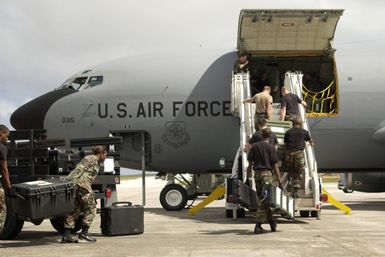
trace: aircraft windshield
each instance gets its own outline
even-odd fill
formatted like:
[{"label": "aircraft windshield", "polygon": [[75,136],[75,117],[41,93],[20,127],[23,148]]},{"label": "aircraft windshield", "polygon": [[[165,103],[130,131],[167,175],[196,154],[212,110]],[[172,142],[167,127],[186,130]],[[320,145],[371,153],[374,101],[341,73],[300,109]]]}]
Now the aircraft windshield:
[{"label": "aircraft windshield", "polygon": [[101,85],[103,82],[103,76],[91,76],[87,83],[85,84],[80,88],[78,89],[80,90],[78,91],[83,90],[95,87],[96,86]]},{"label": "aircraft windshield", "polygon": [[71,82],[72,83],[68,85],[68,87],[72,87],[73,89],[78,90],[86,83],[88,77],[79,77],[77,78]]},{"label": "aircraft windshield", "polygon": [[89,77],[80,77],[74,78],[76,79],[71,78],[65,81],[59,88],[59,89],[64,88],[72,88],[76,90],[77,91],[79,91],[95,87],[96,86],[101,85],[103,82],[103,76],[93,76]]}]

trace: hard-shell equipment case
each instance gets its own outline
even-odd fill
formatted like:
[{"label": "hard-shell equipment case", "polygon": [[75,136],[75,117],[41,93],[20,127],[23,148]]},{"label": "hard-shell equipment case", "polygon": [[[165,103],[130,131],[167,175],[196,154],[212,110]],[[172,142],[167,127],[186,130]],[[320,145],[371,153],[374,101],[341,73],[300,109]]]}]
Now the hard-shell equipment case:
[{"label": "hard-shell equipment case", "polygon": [[126,235],[136,234],[140,234],[144,232],[144,210],[143,206],[138,205],[134,205],[130,202],[116,202],[110,207],[106,208],[102,208],[101,213],[101,226],[102,234],[107,236]]},{"label": "hard-shell equipment case", "polygon": [[75,187],[73,182],[68,180],[52,179],[48,179],[46,180],[40,180],[21,183],[13,185],[14,190],[19,194],[25,198],[25,200],[20,198],[12,198],[12,209],[14,213],[23,218],[34,220],[42,219],[57,216],[61,216],[74,211],[74,189]]}]

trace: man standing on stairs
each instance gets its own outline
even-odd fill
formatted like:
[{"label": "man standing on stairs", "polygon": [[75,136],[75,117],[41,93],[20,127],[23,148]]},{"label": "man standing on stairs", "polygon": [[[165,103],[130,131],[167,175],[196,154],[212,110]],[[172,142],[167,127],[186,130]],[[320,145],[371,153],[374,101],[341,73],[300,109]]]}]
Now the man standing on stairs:
[{"label": "man standing on stairs", "polygon": [[239,56],[239,60],[235,63],[234,68],[234,72],[237,73],[243,73],[247,72],[249,67],[249,63],[247,54],[243,53],[242,52]]},{"label": "man standing on stairs", "polygon": [[[260,119],[258,122],[257,127],[258,125],[258,130],[254,133],[247,143],[244,148],[245,152],[249,152],[252,146],[252,144],[261,141],[263,141],[262,130],[268,127],[265,119]],[[271,136],[269,140],[270,143],[275,146],[276,150],[278,147],[278,141],[276,136],[271,130]]]},{"label": "man standing on stairs", "polygon": [[280,117],[282,121],[285,120],[293,120],[293,116],[299,115],[299,104],[303,105],[305,109],[307,106],[306,102],[305,102],[299,98],[296,94],[290,93],[288,87],[284,85],[281,89],[282,94],[281,103]]},{"label": "man standing on stairs", "polygon": [[310,145],[314,146],[313,140],[312,140],[308,131],[302,128],[302,119],[298,116],[294,116],[293,123],[294,127],[285,132],[284,138],[285,150],[285,155],[282,167],[283,171],[288,173],[288,176],[290,188],[289,191],[293,194],[294,198],[297,198],[297,192],[301,186],[301,182],[304,172],[304,150],[306,146],[306,142],[310,142]]},{"label": "man standing on stairs", "polygon": [[243,103],[250,103],[255,102],[256,106],[254,118],[255,124],[255,130],[258,130],[258,126],[259,120],[264,119],[271,119],[272,115],[272,107],[273,99],[271,95],[270,96],[271,90],[270,86],[265,86],[262,92],[259,93],[250,98],[243,100]]},{"label": "man standing on stairs", "polygon": [[270,129],[266,128],[262,130],[263,140],[253,144],[248,156],[249,165],[247,171],[247,176],[249,179],[251,172],[251,168],[253,168],[256,187],[257,199],[257,204],[256,223],[254,231],[255,234],[265,233],[261,225],[268,222],[272,232],[275,232],[277,225],[272,216],[272,212],[264,193],[267,187],[271,185],[273,181],[272,171],[274,170],[274,173],[279,182],[280,186],[282,189],[280,173],[278,165],[278,161],[279,161],[276,149],[269,141],[271,137],[271,133]]}]

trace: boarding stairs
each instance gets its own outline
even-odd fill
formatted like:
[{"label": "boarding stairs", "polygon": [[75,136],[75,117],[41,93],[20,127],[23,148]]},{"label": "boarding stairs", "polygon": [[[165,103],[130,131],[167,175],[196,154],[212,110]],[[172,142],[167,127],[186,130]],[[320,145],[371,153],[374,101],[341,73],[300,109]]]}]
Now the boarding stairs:
[{"label": "boarding stairs", "polygon": [[[312,215],[313,216],[317,215],[318,218],[321,206],[320,197],[322,193],[322,182],[317,172],[317,164],[314,149],[310,144],[306,144],[306,148],[304,149],[305,163],[305,172],[304,174],[301,188],[298,192],[298,196],[299,196],[296,200],[296,210],[303,211],[311,211]],[[302,80],[303,74],[300,72],[292,72],[288,71],[285,75],[284,85],[288,87],[290,92],[297,95],[302,99]],[[299,108],[301,118],[303,122],[303,128],[307,130],[311,134],[308,120],[306,114],[306,110],[301,104]]]},{"label": "boarding stairs", "polygon": [[[232,171],[232,179],[227,179],[227,197],[226,210],[233,209],[233,217],[236,216],[236,208],[243,207],[252,210],[256,210],[255,183],[253,179],[248,180],[248,186],[246,183],[248,162],[247,159],[247,154],[244,150],[244,146],[247,144],[249,139],[255,131],[254,126],[254,122],[255,104],[250,103],[242,104],[243,100],[251,97],[250,90],[250,77],[249,73],[240,73],[236,74],[233,74],[232,80],[231,105],[231,111],[235,117],[239,117],[240,123],[240,146],[235,155]],[[283,217],[292,218],[294,214],[294,203],[293,199],[276,186],[279,182],[275,182],[268,194],[272,194],[269,199],[273,201],[275,206],[279,206],[279,212]],[[230,203],[229,198],[233,200],[234,205]]]},{"label": "boarding stairs", "polygon": [[[247,158],[247,154],[243,149],[254,132],[254,122],[255,104],[242,104],[243,100],[251,97],[250,90],[250,77],[249,73],[239,73],[232,76],[231,95],[231,108],[232,114],[240,119],[240,146],[237,150],[235,156],[232,169],[232,176],[226,180],[226,184],[218,187],[203,201],[189,210],[189,214],[195,214],[205,206],[216,199],[221,198],[225,193],[226,197],[226,215],[235,219],[239,216],[244,216],[244,211],[243,207],[254,211],[256,206],[256,197],[254,179],[250,180],[250,184],[246,186],[247,169],[248,163]],[[350,213],[350,208],[339,202],[329,194],[326,190],[322,188],[322,181],[318,175],[317,170],[317,164],[313,147],[308,144],[304,150],[305,162],[305,173],[301,188],[297,193],[298,197],[293,203],[293,199],[287,195],[286,189],[288,185],[286,173],[281,173],[281,178],[283,181],[283,192],[277,187],[272,187],[270,199],[274,198],[276,205],[280,207],[278,213],[287,218],[294,218],[294,211],[299,211],[302,217],[310,216],[319,218],[321,207],[321,193],[324,197],[327,201],[348,214]],[[283,157],[284,134],[293,125],[288,121],[280,121],[280,103],[273,103],[273,108],[272,119],[267,121],[267,126],[276,134],[278,141],[278,153],[282,161]],[[302,100],[302,74],[299,72],[292,72],[288,71],[285,75],[284,85],[288,87],[290,92],[297,94]],[[300,115],[303,121],[303,128],[310,132],[308,120],[306,114],[306,110],[300,104]]]},{"label": "boarding stairs", "polygon": [[232,113],[235,117],[239,117],[240,121],[240,146],[236,154],[232,171],[232,177],[238,176],[236,177],[244,182],[246,181],[246,171],[248,166],[247,155],[243,150],[243,147],[247,144],[249,139],[253,134],[255,130],[254,127],[254,114],[252,104],[243,104],[242,101],[246,99],[251,97],[250,88],[250,73],[238,73],[233,75],[232,80],[231,105],[231,109]]}]

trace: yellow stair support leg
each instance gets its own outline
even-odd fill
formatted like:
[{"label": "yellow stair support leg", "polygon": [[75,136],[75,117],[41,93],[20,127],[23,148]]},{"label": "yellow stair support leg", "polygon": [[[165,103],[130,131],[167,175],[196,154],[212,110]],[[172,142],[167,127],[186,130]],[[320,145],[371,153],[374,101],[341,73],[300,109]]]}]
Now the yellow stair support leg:
[{"label": "yellow stair support leg", "polygon": [[188,210],[189,214],[192,215],[196,214],[199,211],[207,205],[221,197],[225,194],[225,184],[221,184],[209,195],[208,195],[206,199],[205,199],[195,206]]},{"label": "yellow stair support leg", "polygon": [[327,192],[325,188],[322,188],[322,193],[327,195],[328,197],[328,202],[333,205],[337,208],[344,212],[347,215],[349,215],[351,211],[351,208],[350,208],[344,204],[335,199],[329,192]]}]

